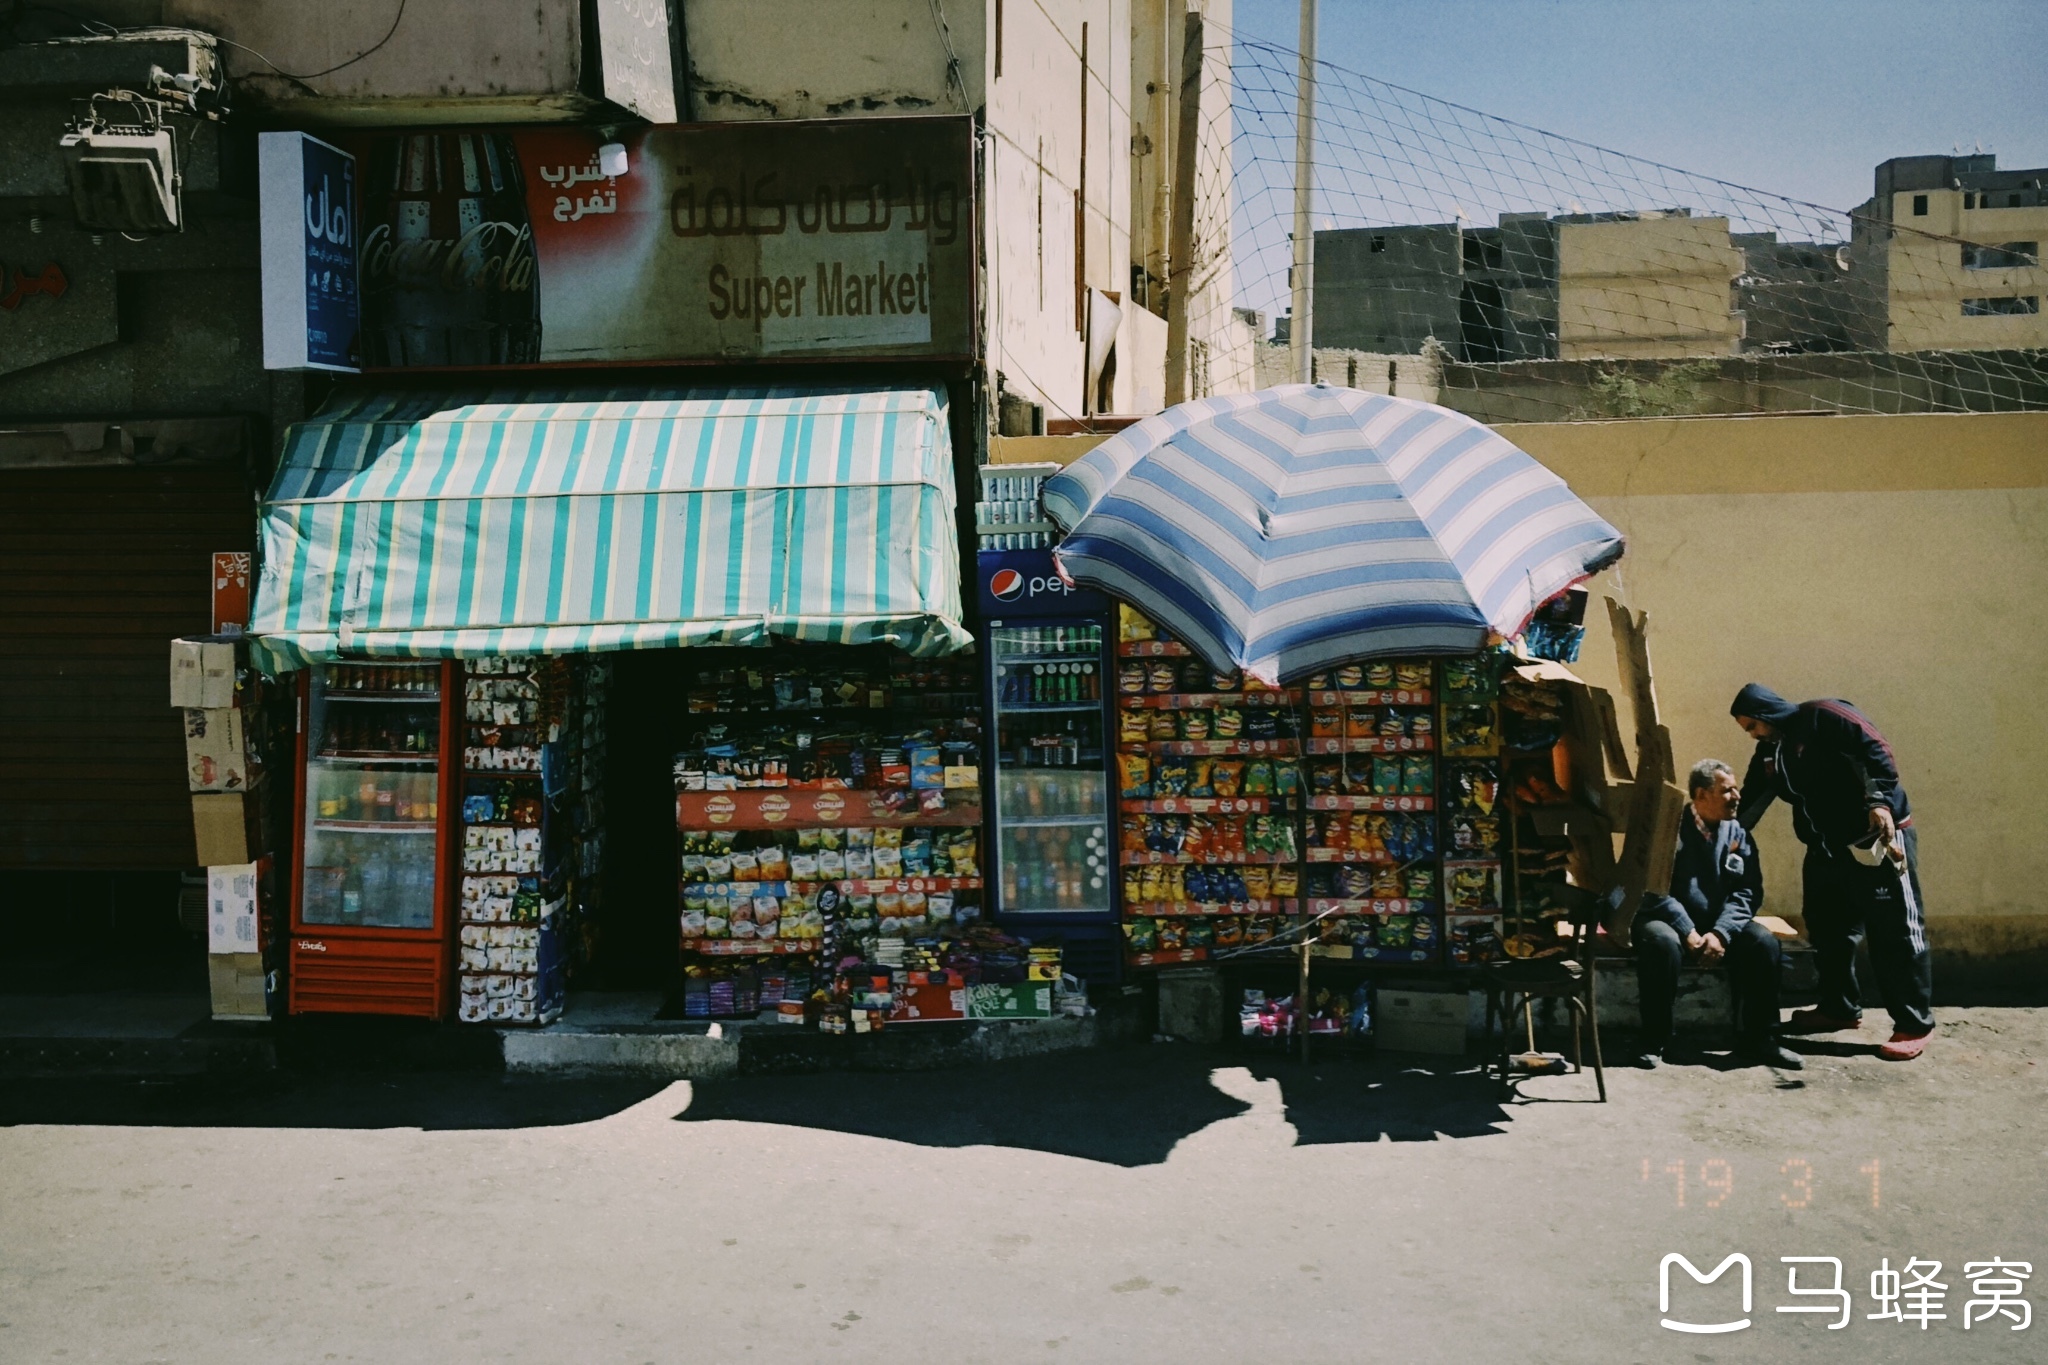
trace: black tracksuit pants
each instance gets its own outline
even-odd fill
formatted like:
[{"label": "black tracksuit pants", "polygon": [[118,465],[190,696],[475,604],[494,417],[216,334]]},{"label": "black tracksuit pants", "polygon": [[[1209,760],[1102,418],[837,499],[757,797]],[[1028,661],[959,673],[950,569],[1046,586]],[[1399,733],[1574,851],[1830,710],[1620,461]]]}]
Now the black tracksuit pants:
[{"label": "black tracksuit pants", "polygon": [[1803,868],[1804,914],[1807,936],[1815,949],[1820,991],[1817,1009],[1837,1019],[1854,1020],[1862,1014],[1862,996],[1855,972],[1855,947],[1867,934],[1876,980],[1897,1031],[1917,1035],[1931,1030],[1931,961],[1917,873],[1917,837],[1910,826],[1903,831],[1912,901],[1905,898],[1899,875],[1888,866],[1869,868],[1845,853],[1832,856],[1822,848],[1808,847]]},{"label": "black tracksuit pants", "polygon": [[[1745,1044],[1759,1043],[1773,1036],[1779,1021],[1778,993],[1782,950],[1773,934],[1753,920],[1736,933],[1724,961],[1735,1003],[1735,1027],[1738,1040]],[[1641,1023],[1646,1048],[1659,1052],[1672,1040],[1673,1010],[1679,973],[1686,954],[1685,941],[1669,923],[1644,917],[1636,921],[1631,934],[1637,956]]]}]

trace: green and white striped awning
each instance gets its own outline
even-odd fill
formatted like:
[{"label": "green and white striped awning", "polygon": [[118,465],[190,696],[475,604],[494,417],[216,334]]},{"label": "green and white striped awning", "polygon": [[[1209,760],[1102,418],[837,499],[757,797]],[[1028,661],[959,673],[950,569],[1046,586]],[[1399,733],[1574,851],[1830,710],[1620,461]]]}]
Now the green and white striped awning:
[{"label": "green and white striped awning", "polygon": [[936,389],[758,388],[471,396],[386,394],[346,401],[291,429],[261,516],[262,565],[250,629],[260,662],[275,672],[339,657],[452,657],[768,643],[773,639],[894,644],[920,656],[956,652],[971,641],[962,625],[954,486],[944,392]]}]

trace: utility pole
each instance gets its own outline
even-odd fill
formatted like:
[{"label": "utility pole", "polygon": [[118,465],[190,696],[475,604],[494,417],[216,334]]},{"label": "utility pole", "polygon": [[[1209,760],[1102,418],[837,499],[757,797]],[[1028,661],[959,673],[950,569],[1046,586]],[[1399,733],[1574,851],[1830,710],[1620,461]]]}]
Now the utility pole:
[{"label": "utility pole", "polygon": [[1200,95],[1204,26],[1202,13],[1190,8],[1184,18],[1184,39],[1178,79],[1168,263],[1168,331],[1165,384],[1165,402],[1170,407],[1189,399],[1190,339],[1189,299],[1194,285],[1193,256],[1194,218],[1200,127]]},{"label": "utility pole", "polygon": [[1313,201],[1312,158],[1317,0],[1301,0],[1299,26],[1299,61],[1290,340],[1291,362],[1296,382],[1311,382],[1313,369]]}]

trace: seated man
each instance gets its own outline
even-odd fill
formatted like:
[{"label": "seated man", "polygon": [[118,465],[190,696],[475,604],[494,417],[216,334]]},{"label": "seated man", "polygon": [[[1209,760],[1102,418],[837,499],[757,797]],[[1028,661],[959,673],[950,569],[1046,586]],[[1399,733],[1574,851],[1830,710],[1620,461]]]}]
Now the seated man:
[{"label": "seated man", "polygon": [[1708,967],[1725,959],[1736,1009],[1737,1055],[1784,1069],[1802,1069],[1803,1061],[1778,1042],[1778,984],[1782,952],[1774,936],[1753,918],[1764,902],[1758,846],[1737,818],[1741,792],[1730,766],[1710,758],[1694,765],[1687,780],[1691,803],[1681,819],[1670,897],[1646,893],[1631,930],[1638,962],[1640,1002],[1646,1064],[1654,1066],[1672,1043],[1674,1001],[1681,962],[1688,956]]}]

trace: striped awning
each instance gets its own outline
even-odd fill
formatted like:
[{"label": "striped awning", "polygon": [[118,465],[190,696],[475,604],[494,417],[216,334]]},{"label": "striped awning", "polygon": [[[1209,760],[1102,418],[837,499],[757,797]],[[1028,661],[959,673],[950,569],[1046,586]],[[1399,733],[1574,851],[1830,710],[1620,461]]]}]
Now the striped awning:
[{"label": "striped awning", "polygon": [[1048,482],[1044,504],[1068,533],[1055,555],[1072,580],[1132,601],[1218,669],[1240,668],[1261,681],[1289,680],[1356,658],[1474,653],[1493,635],[1516,635],[1545,601],[1621,557],[1624,538],[1534,459],[1474,420],[1435,405],[1320,384],[1288,386],[1185,403],[1121,431]]},{"label": "striped awning", "polygon": [[893,644],[923,656],[963,649],[954,486],[945,394],[936,388],[755,388],[467,395],[382,394],[346,401],[291,429],[261,516],[262,562],[251,627],[259,660],[274,671],[342,657],[452,657],[769,643],[772,639]]}]

